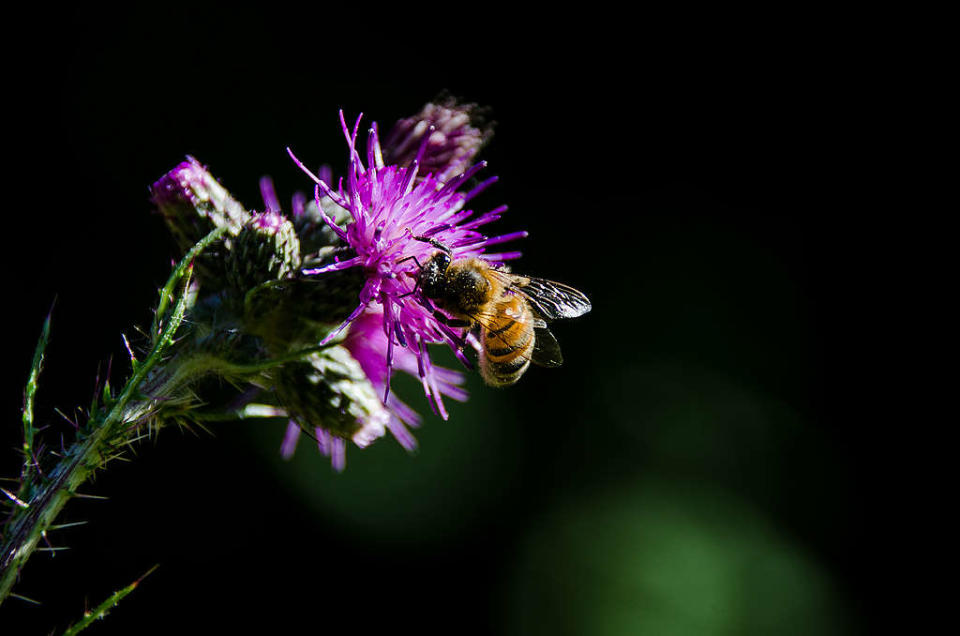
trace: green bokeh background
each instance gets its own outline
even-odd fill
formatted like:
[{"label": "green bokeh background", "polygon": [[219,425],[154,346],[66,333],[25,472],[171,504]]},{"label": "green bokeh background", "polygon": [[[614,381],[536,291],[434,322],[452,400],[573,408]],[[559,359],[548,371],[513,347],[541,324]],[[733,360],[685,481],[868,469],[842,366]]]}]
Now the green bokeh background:
[{"label": "green bokeh background", "polygon": [[[5,633],[46,633],[159,562],[160,568],[100,626],[99,633],[226,633],[266,625],[278,633],[405,631],[475,634],[839,634],[867,632],[874,623],[872,554],[863,507],[863,424],[845,400],[859,380],[843,337],[849,295],[843,267],[856,256],[845,239],[861,220],[843,203],[845,87],[817,58],[741,50],[729,43],[671,48],[612,37],[598,27],[574,49],[562,36],[441,65],[434,54],[412,54],[403,37],[342,60],[334,50],[292,37],[288,19],[241,11],[172,17],[138,12],[45,17],[42,41],[55,60],[15,70],[21,120],[17,201],[29,260],[19,260],[17,338],[7,364],[24,377],[44,313],[57,295],[52,341],[38,408],[50,423],[50,445],[66,430],[52,409],[87,403],[98,363],[113,354],[115,379],[124,367],[119,333],[149,320],[148,309],[175,253],[158,216],[151,215],[146,187],[188,153],[195,154],[247,206],[258,206],[257,178],[272,174],[282,198],[309,185],[284,155],[289,144],[308,162],[344,160],[336,109],[388,123],[413,112],[441,88],[491,106],[498,131],[484,156],[501,181],[475,201],[476,209],[511,206],[496,231],[530,230],[517,270],[566,282],[590,294],[595,308],[587,317],[554,325],[567,362],[557,370],[532,369],[515,388],[493,391],[471,375],[469,403],[449,403],[450,420],[427,417],[412,456],[388,438],[363,451],[348,449],[346,473],[337,476],[305,439],[292,462],[280,460],[281,422],[246,422],[212,426],[213,435],[169,430],[138,448],[133,463],[115,463],[87,489],[110,500],[74,502],[63,519],[90,521],[53,539],[71,551],[33,557],[18,591],[45,603],[40,609],[8,602],[0,609]],[[3,397],[5,476],[15,469],[20,389],[9,383]],[[421,412],[428,410],[417,382],[401,377],[394,389]]]}]

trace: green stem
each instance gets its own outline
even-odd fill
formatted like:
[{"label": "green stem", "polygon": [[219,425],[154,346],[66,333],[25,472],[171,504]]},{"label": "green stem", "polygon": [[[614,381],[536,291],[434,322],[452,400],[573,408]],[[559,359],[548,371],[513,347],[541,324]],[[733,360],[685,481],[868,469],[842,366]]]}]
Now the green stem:
[{"label": "green stem", "polygon": [[74,636],[88,627],[97,620],[105,617],[108,612],[116,606],[125,597],[134,591],[139,584],[159,566],[155,565],[149,570],[135,581],[123,588],[115,592],[92,610],[85,612],[81,620],[69,627],[63,634],[63,636]]},{"label": "green stem", "polygon": [[78,488],[104,460],[103,450],[117,433],[112,426],[103,425],[95,428],[89,437],[72,445],[65,456],[51,474],[49,480],[14,520],[5,539],[0,567],[0,604],[8,596],[20,570],[37,546],[40,540],[68,500],[76,494]]},{"label": "green stem", "polygon": [[24,393],[24,404],[22,416],[23,428],[23,466],[21,474],[21,483],[25,485],[32,476],[35,459],[33,455],[33,443],[35,430],[34,423],[33,405],[39,377],[42,367],[45,349],[49,340],[52,307],[45,320],[40,339],[36,347],[30,374]]},{"label": "green stem", "polygon": [[160,333],[156,335],[153,348],[145,360],[136,367],[119,396],[106,408],[91,414],[90,421],[78,432],[76,441],[69,447],[60,461],[46,478],[40,478],[35,470],[32,475],[37,483],[24,483],[21,492],[30,493],[18,505],[5,529],[0,557],[0,604],[9,595],[20,571],[66,503],[89,477],[111,457],[116,449],[136,435],[139,425],[156,414],[160,404],[155,398],[175,392],[189,378],[177,373],[170,374],[150,397],[141,396],[141,389],[154,367],[165,357],[174,342],[173,338],[180,326],[189,304],[190,263],[199,252],[222,235],[226,228],[221,228],[209,234],[189,252],[171,276],[173,286],[169,282],[165,289],[172,289],[182,278],[181,291]]}]

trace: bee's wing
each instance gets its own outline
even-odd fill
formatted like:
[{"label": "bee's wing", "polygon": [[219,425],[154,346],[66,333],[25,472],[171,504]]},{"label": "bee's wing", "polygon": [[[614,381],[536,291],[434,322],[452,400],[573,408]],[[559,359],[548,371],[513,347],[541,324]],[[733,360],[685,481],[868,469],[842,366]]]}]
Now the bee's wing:
[{"label": "bee's wing", "polygon": [[562,365],[563,359],[559,345],[553,334],[545,327],[535,327],[535,344],[531,359],[532,362],[540,366],[547,367],[558,367]]},{"label": "bee's wing", "polygon": [[590,300],[582,292],[564,284],[544,279],[510,274],[500,271],[494,270],[501,279],[507,283],[507,289],[520,294],[524,296],[539,315],[548,320],[572,318],[580,316],[590,311],[592,307]]},{"label": "bee's wing", "polygon": [[[533,316],[534,338],[534,347],[531,353],[523,356],[539,366],[550,367],[557,367],[562,365],[562,355],[557,340],[547,327],[547,323],[534,312]],[[502,346],[513,349],[515,345],[505,339],[503,335],[495,333],[498,325],[496,313],[479,312],[471,316],[484,331],[487,338],[491,338]]]}]

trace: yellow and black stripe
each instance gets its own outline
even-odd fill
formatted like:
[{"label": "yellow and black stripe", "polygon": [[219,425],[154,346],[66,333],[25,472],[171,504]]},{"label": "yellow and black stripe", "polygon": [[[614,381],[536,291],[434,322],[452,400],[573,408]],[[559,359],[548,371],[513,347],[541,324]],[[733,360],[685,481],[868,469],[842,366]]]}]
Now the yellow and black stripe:
[{"label": "yellow and black stripe", "polygon": [[525,301],[516,296],[510,296],[498,307],[494,318],[486,324],[482,334],[483,355],[480,362],[481,375],[487,384],[493,386],[506,386],[514,384],[529,367],[535,344],[534,323],[532,314]]}]

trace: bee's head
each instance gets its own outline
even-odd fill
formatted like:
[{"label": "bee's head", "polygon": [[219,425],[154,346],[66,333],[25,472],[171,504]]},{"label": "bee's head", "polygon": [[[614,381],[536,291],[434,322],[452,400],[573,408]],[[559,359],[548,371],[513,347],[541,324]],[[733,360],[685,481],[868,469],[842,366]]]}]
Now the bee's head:
[{"label": "bee's head", "polygon": [[444,276],[452,260],[452,252],[450,248],[441,242],[433,238],[424,236],[412,236],[413,240],[428,243],[438,249],[422,267],[417,279],[417,286],[427,298],[436,299],[442,293]]},{"label": "bee's head", "polygon": [[436,299],[440,294],[442,289],[444,276],[451,262],[451,255],[443,251],[438,251],[425,263],[418,276],[418,284],[426,297]]}]

